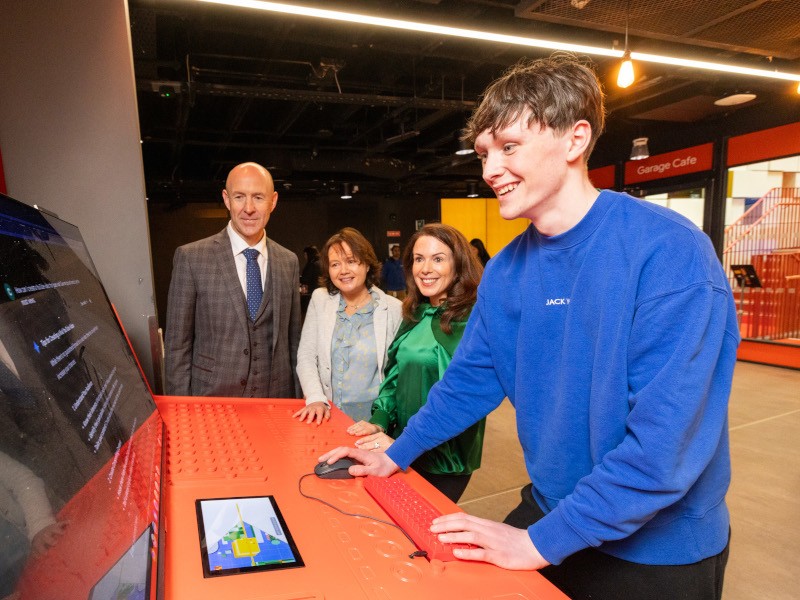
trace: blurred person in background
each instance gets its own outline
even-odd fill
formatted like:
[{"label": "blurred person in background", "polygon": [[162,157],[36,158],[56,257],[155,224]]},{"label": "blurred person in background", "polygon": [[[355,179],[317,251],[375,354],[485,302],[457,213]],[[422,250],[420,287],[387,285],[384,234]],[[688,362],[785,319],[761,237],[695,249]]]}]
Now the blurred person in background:
[{"label": "blurred person in background", "polygon": [[306,262],[300,275],[300,287],[301,309],[302,314],[305,315],[312,293],[319,285],[319,280],[321,272],[320,259],[320,253],[316,246],[312,245],[304,247],[304,253],[306,258]]},{"label": "blurred person in background", "polygon": [[381,271],[381,277],[386,293],[401,300],[405,299],[406,293],[406,281],[402,262],[400,258],[401,253],[399,244],[393,244],[390,250],[391,255],[384,262]]},{"label": "blurred person in background", "polygon": [[470,242],[470,246],[473,253],[479,260],[484,268],[491,257],[486,249],[484,244],[481,239],[477,238],[473,238]]}]

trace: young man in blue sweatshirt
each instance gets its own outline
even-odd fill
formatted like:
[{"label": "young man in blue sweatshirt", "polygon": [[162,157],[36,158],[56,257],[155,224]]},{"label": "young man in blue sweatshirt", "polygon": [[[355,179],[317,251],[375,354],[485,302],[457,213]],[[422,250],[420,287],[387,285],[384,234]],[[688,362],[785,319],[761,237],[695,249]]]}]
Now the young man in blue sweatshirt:
[{"label": "young man in blue sweatshirt", "polygon": [[432,388],[427,402],[385,454],[340,448],[322,457],[329,460],[348,453],[365,464],[351,467],[352,475],[388,475],[409,465],[419,454],[454,436],[495,409],[506,395],[516,408],[518,433],[532,484],[523,489],[523,501],[502,524],[462,514],[442,516],[431,526],[444,542],[467,542],[478,548],[453,551],[458,558],[490,562],[509,569],[537,569],[573,598],[653,598],[720,599],[728,551],[729,517],[724,498],[730,481],[727,405],[739,336],[732,293],[709,239],[689,221],[667,209],[616,192],[595,190],[587,175],[587,160],[604,125],[603,94],[594,72],[573,59],[564,57],[519,64],[488,88],[466,131],[483,163],[483,178],[496,193],[503,218],[527,217],[533,224],[494,257],[486,269],[463,340],[441,382]]}]

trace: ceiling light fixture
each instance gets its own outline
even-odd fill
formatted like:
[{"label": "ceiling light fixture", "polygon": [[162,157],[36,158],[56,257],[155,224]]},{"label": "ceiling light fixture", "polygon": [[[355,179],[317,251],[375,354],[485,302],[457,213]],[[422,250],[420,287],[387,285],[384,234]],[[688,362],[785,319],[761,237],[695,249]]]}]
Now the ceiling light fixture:
[{"label": "ceiling light fixture", "polygon": [[744,93],[736,93],[725,96],[714,101],[714,104],[718,106],[735,106],[749,102],[757,97],[757,95],[749,92]]},{"label": "ceiling light fixture", "polygon": [[630,160],[641,160],[649,158],[648,137],[641,137],[633,140],[632,151],[631,149]]},{"label": "ceiling light fixture", "polygon": [[466,198],[477,198],[479,195],[477,191],[477,183],[473,181],[469,181],[471,182],[467,182],[467,191]]},{"label": "ceiling light fixture", "polygon": [[617,82],[618,87],[623,88],[627,88],[634,82],[635,78],[634,70],[630,51],[627,49],[623,55],[618,75]]},{"label": "ceiling light fixture", "polygon": [[[624,51],[599,47],[503,34],[372,16],[368,15],[255,0],[195,0],[201,2],[254,9],[263,11],[319,18],[330,20],[426,33],[554,50],[562,50],[593,55],[620,58],[624,55]],[[661,64],[789,81],[800,82],[800,74],[753,68],[728,64],[634,52],[630,54],[633,60]]]},{"label": "ceiling light fixture", "polygon": [[346,182],[341,184],[341,188],[340,199],[351,199],[352,197],[351,184]]},{"label": "ceiling light fixture", "polygon": [[627,88],[634,82],[635,77],[633,65],[631,58],[631,53],[628,46],[628,25],[630,9],[630,0],[628,0],[627,4],[625,20],[625,34],[624,51],[617,79],[617,85],[621,88]]},{"label": "ceiling light fixture", "polygon": [[475,152],[473,147],[464,140],[459,140],[459,145],[454,154],[462,156],[473,154]]}]

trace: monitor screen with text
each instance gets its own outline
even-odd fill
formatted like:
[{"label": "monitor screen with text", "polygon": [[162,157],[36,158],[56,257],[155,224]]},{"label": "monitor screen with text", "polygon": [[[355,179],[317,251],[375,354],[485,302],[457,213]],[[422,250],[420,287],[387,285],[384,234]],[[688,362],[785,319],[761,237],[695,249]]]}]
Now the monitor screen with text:
[{"label": "monitor screen with text", "polygon": [[[0,194],[0,444],[0,582],[0,598],[16,592],[23,598],[149,597],[153,594],[151,574],[157,557],[158,519],[163,448],[163,427],[152,398],[78,229],[66,221]],[[126,575],[116,579],[114,568]]]}]

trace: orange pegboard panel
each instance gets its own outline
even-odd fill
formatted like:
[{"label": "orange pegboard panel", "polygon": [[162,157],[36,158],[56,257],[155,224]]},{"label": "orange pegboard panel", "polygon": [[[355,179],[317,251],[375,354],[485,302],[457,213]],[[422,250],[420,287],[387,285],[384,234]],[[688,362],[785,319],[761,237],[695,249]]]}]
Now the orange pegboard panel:
[{"label": "orange pegboard panel", "polygon": [[[301,476],[312,473],[317,457],[332,448],[355,442],[344,430],[352,421],[334,407],[331,420],[320,426],[297,422],[291,415],[303,405],[301,400],[268,400],[155,397],[167,427],[166,548],[165,596],[167,600],[217,600],[221,597],[273,600],[315,599],[326,600],[392,599],[437,600],[442,598],[539,600],[564,599],[564,595],[537,573],[504,570],[487,564],[457,561],[447,562],[408,557],[416,549],[397,528],[369,519],[348,516],[300,494]],[[261,496],[273,496],[304,562],[304,567],[206,578],[203,573],[195,504],[197,499]],[[391,520],[366,491],[362,479],[323,480],[312,475],[302,479],[302,491],[349,512]],[[454,512],[459,509],[414,471],[399,475],[442,512]]]}]

